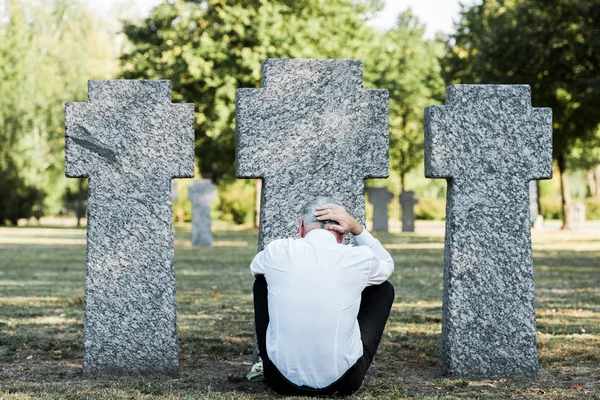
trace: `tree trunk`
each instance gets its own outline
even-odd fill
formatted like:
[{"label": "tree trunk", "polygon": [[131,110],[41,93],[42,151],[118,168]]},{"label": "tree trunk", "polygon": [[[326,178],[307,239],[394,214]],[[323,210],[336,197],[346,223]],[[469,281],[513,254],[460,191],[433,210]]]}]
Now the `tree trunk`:
[{"label": "tree trunk", "polygon": [[594,174],[594,169],[589,169],[591,170],[587,171],[586,178],[588,190],[588,196],[590,197],[594,197],[597,191],[596,186],[596,182]]},{"label": "tree trunk", "polygon": [[405,179],[406,181],[405,175],[407,175],[403,172],[400,172],[400,181],[401,189],[400,193],[406,192],[405,191]]},{"label": "tree trunk", "polygon": [[83,199],[83,178],[78,179],[78,195],[76,211],[77,225],[78,228],[81,227],[81,220],[83,216],[83,203],[82,205]]},{"label": "tree trunk", "polygon": [[537,203],[538,215],[543,215],[542,212],[541,196],[540,187],[540,181],[538,180],[536,180],[537,194]]},{"label": "tree trunk", "polygon": [[596,191],[594,195],[592,196],[600,198],[600,165],[598,165],[595,169],[594,176],[595,174],[595,185]]},{"label": "tree trunk", "polygon": [[557,156],[557,161],[559,170],[561,186],[562,205],[563,215],[563,221],[562,230],[570,230],[572,227],[571,198],[570,194],[568,178],[566,172],[566,161],[564,155]]},{"label": "tree trunk", "polygon": [[259,227],[260,219],[261,195],[262,193],[262,179],[255,179],[255,199],[254,222],[254,227],[257,228]]}]

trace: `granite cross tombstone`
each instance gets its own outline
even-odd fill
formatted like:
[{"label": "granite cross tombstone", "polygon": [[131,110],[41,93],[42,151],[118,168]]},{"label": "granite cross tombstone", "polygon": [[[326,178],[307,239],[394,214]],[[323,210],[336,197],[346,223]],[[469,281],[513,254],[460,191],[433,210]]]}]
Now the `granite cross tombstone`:
[{"label": "granite cross tombstone", "polygon": [[399,199],[401,205],[402,211],[402,232],[415,232],[415,216],[414,207],[418,202],[418,198],[415,197],[414,191],[405,191],[400,194]]},{"label": "granite cross tombstone", "polygon": [[447,89],[446,106],[430,106],[425,111],[425,173],[427,178],[446,178],[448,182],[443,303],[441,359],[443,373],[452,376],[505,377],[535,375],[538,371],[529,203],[529,180],[552,178],[552,114],[549,108],[531,108],[530,88],[524,85],[456,85]]},{"label": "granite cross tombstone", "polygon": [[572,222],[577,225],[585,223],[586,217],[586,207],[584,203],[578,202],[572,206],[573,213],[572,211]]},{"label": "granite cross tombstone", "polygon": [[342,202],[350,214],[365,224],[364,178],[386,178],[389,172],[388,90],[362,89],[362,63],[357,60],[268,59],[262,63],[262,89],[238,89],[236,95],[236,158],[237,178],[260,178],[264,179],[260,212],[259,250],[274,239],[297,237],[300,209],[305,202],[319,195],[332,196]]},{"label": "granite cross tombstone", "polygon": [[89,177],[89,196],[85,303],[83,372],[86,376],[109,375],[178,375],[178,361],[171,193],[171,178],[176,177],[194,177],[193,104],[171,104],[171,81],[89,81],[88,103],[67,103],[65,109],[66,131],[66,177]]},{"label": "granite cross tombstone", "polygon": [[[262,178],[264,182],[262,188],[258,251],[275,239],[298,236],[300,210],[304,203],[317,196],[331,196],[341,202],[352,216],[365,223],[364,178],[386,178],[389,174],[388,91],[362,89],[362,62],[355,60],[268,59],[262,63],[262,89],[238,89],[236,93],[236,173],[238,178]],[[253,360],[258,361],[258,353],[255,340]],[[347,244],[353,240],[346,236]]]},{"label": "granite cross tombstone", "polygon": [[179,197],[178,190],[178,185],[176,181],[174,180],[172,180],[171,185],[171,200],[174,201],[178,201]]},{"label": "granite cross tombstone", "polygon": [[386,188],[373,188],[368,191],[369,202],[373,205],[373,231],[382,232],[388,232],[388,206],[394,195]]},{"label": "granite cross tombstone", "polygon": [[216,190],[216,186],[212,183],[210,179],[195,180],[188,188],[188,199],[193,203],[192,216],[192,245],[196,246],[211,247],[213,240],[211,228],[211,202],[217,199]]},{"label": "granite cross tombstone", "polygon": [[543,216],[539,214],[539,208],[538,185],[538,181],[533,180],[529,182],[529,189],[530,211],[530,219],[531,227],[536,230],[541,230],[543,227]]}]

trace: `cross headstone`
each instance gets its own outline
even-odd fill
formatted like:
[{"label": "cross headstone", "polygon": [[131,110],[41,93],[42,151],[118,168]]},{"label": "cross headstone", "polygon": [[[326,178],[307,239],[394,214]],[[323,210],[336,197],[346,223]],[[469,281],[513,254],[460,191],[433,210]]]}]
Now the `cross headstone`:
[{"label": "cross headstone", "polygon": [[89,177],[89,206],[88,213],[86,287],[85,295],[83,371],[86,376],[109,375],[178,375],[178,360],[171,191],[171,178],[176,177],[194,177],[194,104],[171,104],[171,81],[89,81],[87,103],[67,103],[65,108],[66,130],[66,177]]},{"label": "cross headstone", "polygon": [[441,356],[442,370],[446,375],[491,377],[533,375],[538,372],[529,201],[529,180],[552,177],[552,114],[549,108],[532,108],[529,85],[455,85],[447,89],[446,106],[430,106],[425,111],[425,173],[427,178],[446,178],[448,182]]},{"label": "cross headstone", "polygon": [[188,199],[193,203],[192,214],[192,246],[212,247],[213,239],[211,228],[211,202],[217,199],[216,186],[212,183],[210,179],[195,180],[188,188]]},{"label": "cross headstone", "polygon": [[[262,250],[269,242],[281,238],[297,237],[299,233],[299,216],[301,207],[309,200],[320,195],[332,197],[343,203],[349,213],[365,225],[364,178],[386,178],[389,174],[388,90],[370,90],[362,88],[362,62],[357,60],[266,59],[262,65],[262,89],[238,89],[236,93],[236,173],[238,178],[263,178],[260,215],[258,251]],[[253,361],[259,360],[255,337]],[[346,244],[353,240],[345,237]]]},{"label": "cross headstone", "polygon": [[173,201],[177,201],[179,198],[178,189],[178,185],[176,181],[172,179],[171,184],[171,200]]},{"label": "cross headstone", "polygon": [[365,224],[364,178],[386,178],[389,172],[388,90],[362,89],[362,62],[357,60],[268,59],[262,63],[262,89],[238,89],[236,95],[236,165],[238,178],[260,178],[264,180],[260,213],[259,250],[274,239],[297,237],[300,209],[305,202],[319,195],[334,197],[341,201],[352,216]]},{"label": "cross headstone", "polygon": [[533,229],[537,230],[541,230],[543,227],[543,216],[539,214],[539,208],[538,204],[539,200],[538,187],[538,181],[533,180],[529,182],[529,189],[530,211],[530,222]]},{"label": "cross headstone", "polygon": [[399,199],[401,205],[402,213],[402,232],[415,232],[415,216],[414,207],[418,202],[418,198],[415,197],[415,193],[412,191],[405,191],[400,194]]},{"label": "cross headstone", "polygon": [[574,224],[582,224],[585,222],[586,218],[586,207],[584,203],[578,202],[573,205],[572,220]]},{"label": "cross headstone", "polygon": [[389,232],[388,223],[388,206],[393,198],[393,194],[386,188],[373,188],[368,191],[369,202],[373,205],[373,231],[380,232]]}]

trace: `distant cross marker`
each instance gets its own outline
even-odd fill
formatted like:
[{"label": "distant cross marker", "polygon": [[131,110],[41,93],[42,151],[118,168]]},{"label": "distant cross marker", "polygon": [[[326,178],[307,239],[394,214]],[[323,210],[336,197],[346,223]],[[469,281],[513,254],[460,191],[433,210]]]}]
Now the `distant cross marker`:
[{"label": "distant cross marker", "polygon": [[373,188],[368,191],[368,197],[369,201],[373,206],[373,231],[380,232],[389,232],[388,223],[388,206],[394,196],[387,188]]},{"label": "distant cross marker", "polygon": [[211,228],[211,202],[217,199],[216,186],[212,183],[210,179],[195,180],[188,188],[188,198],[192,203],[192,245],[197,246],[212,247],[213,239]]},{"label": "distant cross marker", "polygon": [[402,232],[415,232],[415,214],[414,207],[418,202],[418,198],[415,197],[414,191],[405,191],[400,194],[399,199],[401,205],[402,213]]},{"label": "distant cross marker", "polygon": [[491,377],[533,375],[538,371],[534,301],[534,287],[530,230],[529,180],[552,177],[552,112],[546,108],[531,108],[530,87],[519,85],[459,85],[448,87],[446,106],[428,106],[425,115],[425,173],[428,178],[444,178],[448,180],[441,362],[445,375]]},{"label": "distant cross marker", "polygon": [[386,178],[389,173],[388,90],[368,90],[362,88],[362,62],[355,60],[317,60],[267,59],[262,66],[262,89],[238,89],[236,103],[236,158],[238,178],[264,178],[260,217],[259,250],[274,239],[297,237],[300,209],[305,202],[318,195],[333,196],[343,203],[350,214],[365,224],[364,178]]},{"label": "distant cross marker", "polygon": [[89,178],[89,195],[83,367],[85,376],[108,375],[178,375],[178,364],[171,192],[171,178],[176,177],[194,177],[194,161],[193,104],[171,104],[171,85],[169,81],[89,81],[88,103],[66,103],[66,176]]}]

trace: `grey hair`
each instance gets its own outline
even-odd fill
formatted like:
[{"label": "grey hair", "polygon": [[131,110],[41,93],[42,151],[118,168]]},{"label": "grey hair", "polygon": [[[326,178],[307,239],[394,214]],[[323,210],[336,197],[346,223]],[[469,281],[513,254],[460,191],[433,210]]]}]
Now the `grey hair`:
[{"label": "grey hair", "polygon": [[315,214],[317,208],[325,204],[330,204],[341,205],[339,201],[331,197],[323,196],[319,196],[310,200],[302,206],[301,213],[301,219],[305,227],[318,224],[319,228],[323,229],[327,224],[337,224],[337,222],[328,220],[318,220]]}]

